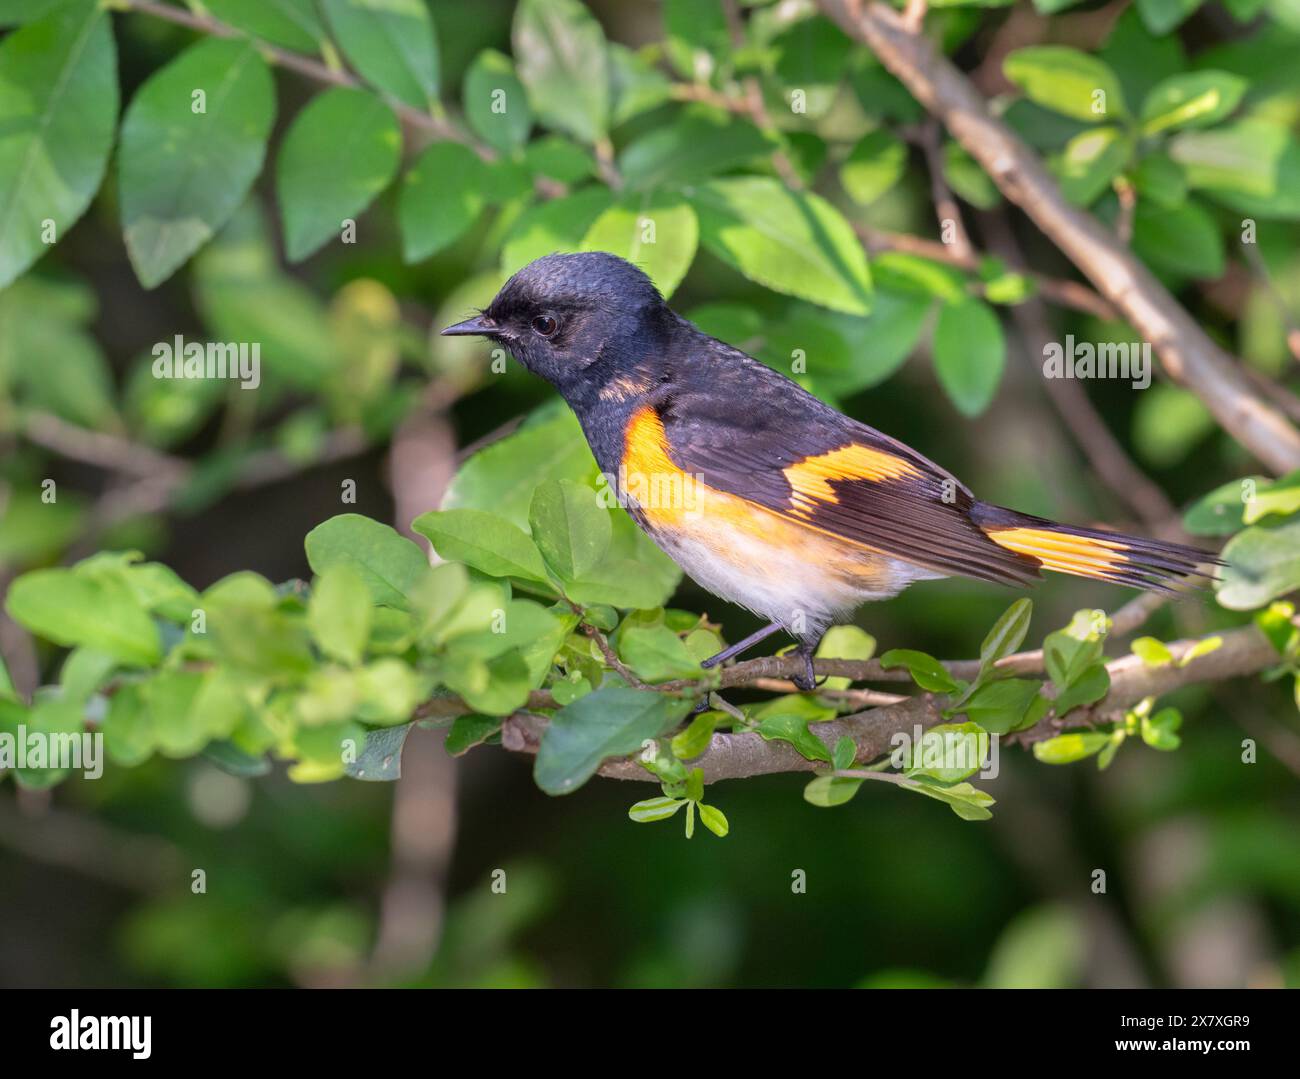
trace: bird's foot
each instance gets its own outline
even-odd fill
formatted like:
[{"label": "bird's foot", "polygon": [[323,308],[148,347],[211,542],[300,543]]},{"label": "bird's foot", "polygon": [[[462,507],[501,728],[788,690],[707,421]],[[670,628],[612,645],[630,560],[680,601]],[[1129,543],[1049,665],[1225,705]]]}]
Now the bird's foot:
[{"label": "bird's foot", "polygon": [[826,682],[826,678],[818,679],[815,672],[814,663],[814,655],[819,641],[812,642],[802,642],[797,649],[797,654],[802,658],[804,665],[804,671],[792,677],[792,681],[799,690],[806,692],[812,691]]}]

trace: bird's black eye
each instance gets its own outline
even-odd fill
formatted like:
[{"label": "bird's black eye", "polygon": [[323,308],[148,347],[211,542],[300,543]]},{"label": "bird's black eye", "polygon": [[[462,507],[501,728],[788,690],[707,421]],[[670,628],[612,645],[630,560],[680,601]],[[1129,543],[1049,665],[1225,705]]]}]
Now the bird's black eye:
[{"label": "bird's black eye", "polygon": [[549,315],[539,315],[533,319],[531,324],[534,331],[544,337],[549,337],[553,335],[558,328],[558,323],[556,319]]}]

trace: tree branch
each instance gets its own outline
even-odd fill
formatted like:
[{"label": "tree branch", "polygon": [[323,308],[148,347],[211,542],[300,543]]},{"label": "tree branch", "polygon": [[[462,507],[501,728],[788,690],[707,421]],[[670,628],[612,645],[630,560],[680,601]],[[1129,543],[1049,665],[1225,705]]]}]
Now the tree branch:
[{"label": "tree branch", "polygon": [[[1010,737],[1023,746],[1055,736],[1067,728],[1088,727],[1151,696],[1158,696],[1188,685],[1253,674],[1279,661],[1271,644],[1253,625],[1222,634],[1221,647],[1180,667],[1176,664],[1199,642],[1194,639],[1169,643],[1175,662],[1162,667],[1148,667],[1137,655],[1122,656],[1106,665],[1112,683],[1106,696],[1094,705],[1073,711],[1065,720],[1050,715],[1033,728]],[[874,708],[808,727],[831,746],[843,735],[853,739],[859,760],[870,761],[891,751],[895,734],[912,735],[916,727],[924,730],[943,722],[944,696],[924,693],[895,704]],[[827,767],[824,762],[807,760],[787,742],[764,740],[757,732],[716,733],[705,751],[687,763],[702,769],[706,783],[773,773],[808,772]],[[524,710],[505,719],[501,742],[507,750],[535,754],[548,721],[544,717]],[[606,760],[597,773],[608,778],[656,781],[635,759]],[[819,674],[825,661],[818,661]]]},{"label": "tree branch", "polygon": [[849,35],[867,44],[882,62],[981,165],[1011,202],[1017,204],[1145,338],[1151,342],[1171,377],[1198,395],[1227,431],[1278,474],[1300,467],[1300,431],[1258,394],[1228,354],[1212,341],[1152,273],[1092,216],[1068,203],[1038,157],[1003,123],[991,115],[984,100],[965,75],[937,51],[926,38],[910,33],[901,16],[877,0],[818,0],[823,11]]}]

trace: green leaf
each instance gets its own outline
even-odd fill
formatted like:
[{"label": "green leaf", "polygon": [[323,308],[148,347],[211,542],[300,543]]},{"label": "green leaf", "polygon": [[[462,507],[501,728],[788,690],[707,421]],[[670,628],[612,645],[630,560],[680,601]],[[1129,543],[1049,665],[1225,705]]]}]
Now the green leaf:
[{"label": "green leaf", "polygon": [[618,157],[618,169],[631,189],[651,190],[667,185],[685,185],[745,165],[771,154],[774,145],[754,125],[746,120],[710,109],[689,109],[669,122],[654,127],[632,140]]},{"label": "green leaf", "polygon": [[827,808],[843,804],[851,800],[865,780],[858,778],[842,777],[831,775],[822,775],[813,780],[804,788],[803,799],[816,806]]},{"label": "green leaf", "polygon": [[1252,525],[1269,515],[1288,516],[1300,509],[1300,469],[1273,481],[1260,483],[1255,489],[1253,496],[1245,500],[1242,518],[1245,525]]},{"label": "green leaf", "polygon": [[1190,648],[1186,650],[1178,662],[1180,668],[1185,667],[1195,660],[1218,650],[1223,645],[1223,638],[1217,635],[1200,639]]},{"label": "green leaf", "polygon": [[1052,705],[1058,717],[1064,717],[1075,708],[1094,704],[1105,696],[1110,687],[1110,676],[1103,662],[1099,661],[1088,667],[1052,700]]},{"label": "green leaf", "polygon": [[1058,165],[1062,190],[1067,199],[1078,206],[1088,206],[1111,187],[1112,181],[1123,171],[1133,151],[1133,142],[1119,127],[1104,126],[1080,133],[1068,142]]},{"label": "green leaf", "polygon": [[1138,253],[1155,268],[1187,277],[1213,279],[1222,276],[1226,264],[1223,238],[1212,217],[1200,206],[1189,200],[1178,207],[1162,208],[1139,202],[1134,215],[1133,244]]},{"label": "green leaf", "polygon": [[906,144],[883,127],[865,135],[857,142],[839,170],[841,184],[852,199],[862,205],[869,205],[881,197],[899,181],[906,171],[908,152]]},{"label": "green leaf", "polygon": [[832,755],[821,738],[809,730],[807,717],[795,714],[775,714],[764,716],[759,725],[758,732],[765,741],[777,740],[789,742],[805,759],[832,762]]},{"label": "green leaf", "polygon": [[970,204],[980,209],[991,210],[997,206],[1001,198],[999,189],[980,164],[956,141],[947,141],[943,149],[943,176],[953,191]]},{"label": "green leaf", "polygon": [[320,0],[334,37],[352,66],[370,83],[410,106],[423,110],[435,106],[438,94],[438,56],[433,22],[425,0],[383,0],[382,4],[369,0]]},{"label": "green leaf", "polygon": [[1227,117],[1239,104],[1247,88],[1247,80],[1223,71],[1201,70],[1169,77],[1157,85],[1146,98],[1142,111],[1142,132],[1148,136],[1171,128],[1209,126]]},{"label": "green leaf", "polygon": [[[202,753],[202,757],[227,774],[248,778],[264,775],[270,772],[272,763],[263,756],[256,756],[245,752],[229,741],[217,741],[207,744]],[[116,698],[122,695],[114,694],[113,708],[117,703]],[[114,715],[111,709],[110,718]]]},{"label": "green leaf", "polygon": [[513,225],[502,248],[501,271],[503,275],[512,274],[536,258],[559,251],[576,250],[594,221],[612,204],[614,196],[608,188],[597,185],[568,196],[543,202],[526,210]]},{"label": "green leaf", "polygon": [[471,714],[456,717],[448,732],[445,743],[445,750],[452,756],[461,756],[471,749],[488,741],[498,735],[502,726],[502,717]]},{"label": "green leaf", "polygon": [[1095,663],[1101,659],[1103,642],[1099,635],[1080,636],[1073,628],[1073,623],[1071,628],[1049,634],[1044,643],[1044,660],[1049,676],[1058,688],[1067,688],[1080,678]]},{"label": "green leaf", "polygon": [[[816,650],[816,658],[851,660],[864,662],[870,659],[876,648],[876,639],[857,626],[847,625],[831,626],[823,636]],[[842,690],[849,687],[851,679],[843,677],[831,677],[826,680],[824,688],[832,690]]]},{"label": "green leaf", "polygon": [[981,770],[988,755],[990,741],[989,732],[974,722],[957,724],[941,724],[925,731],[920,740],[911,744],[911,750],[903,763],[904,772],[910,777],[926,777],[946,784],[960,781]]},{"label": "green leaf", "polygon": [[364,781],[393,782],[401,778],[401,757],[404,743],[414,724],[407,723],[402,725],[366,731],[364,743],[355,761],[344,761],[344,773],[352,778]]},{"label": "green leaf", "polygon": [[994,681],[979,687],[956,711],[966,715],[968,719],[984,730],[996,734],[1006,734],[1019,729],[1028,709],[1039,691],[1040,683],[1032,680],[1010,678]]},{"label": "green leaf", "polygon": [[657,797],[637,802],[630,807],[628,813],[629,818],[635,822],[642,823],[657,821],[672,817],[683,805],[687,804],[687,800],[665,797]]},{"label": "green leaf", "polygon": [[1178,206],[1186,199],[1188,188],[1187,180],[1182,168],[1166,152],[1156,151],[1143,156],[1132,171],[1131,178],[1139,197],[1149,199],[1162,207]]},{"label": "green leaf", "polygon": [[1013,602],[992,626],[981,644],[980,651],[981,668],[992,668],[998,661],[1015,653],[1022,643],[1027,633],[1032,615],[1032,601],[1025,597]]},{"label": "green leaf", "polygon": [[199,715],[195,707],[205,676],[196,672],[166,670],[141,684],[145,705],[150,714],[151,726],[156,746],[164,755],[174,758],[183,758],[196,755],[209,740],[209,736],[199,721]]},{"label": "green leaf", "polygon": [[875,292],[871,314],[865,318],[837,313],[827,314],[815,308],[807,309],[830,327],[834,327],[838,335],[849,346],[848,362],[844,370],[817,371],[817,383],[837,395],[848,395],[882,382],[896,372],[915,350],[931,308],[929,298],[901,294],[882,288]]},{"label": "green leaf", "polygon": [[594,162],[590,152],[568,139],[557,135],[548,135],[536,139],[529,143],[523,154],[523,163],[526,169],[535,176],[547,177],[563,184],[574,184],[591,176],[594,171]]},{"label": "green leaf", "polygon": [[902,666],[908,670],[916,684],[927,691],[948,693],[957,692],[960,688],[958,684],[938,660],[923,652],[906,649],[892,649],[883,654],[880,661],[883,669],[891,669]]},{"label": "green leaf", "polygon": [[358,216],[393,179],[399,165],[402,143],[398,122],[391,109],[371,93],[338,86],[319,94],[298,114],[286,134],[276,163],[276,186],[288,260],[301,261],[341,232],[345,222]]},{"label": "green leaf", "polygon": [[664,625],[644,626],[628,624],[618,634],[618,651],[620,658],[644,680],[651,683],[680,678],[700,677],[702,673],[698,662],[690,653],[681,637]]},{"label": "green leaf", "polygon": [[1266,120],[1247,119],[1208,130],[1188,130],[1179,132],[1168,141],[1168,154],[1181,168],[1189,187],[1204,190],[1220,201],[1252,213],[1263,210],[1258,216],[1296,216],[1298,205],[1295,180],[1300,172],[1296,167],[1300,146],[1286,128]]},{"label": "green leaf", "polygon": [[724,814],[718,808],[699,802],[698,807],[700,822],[718,837],[725,837],[729,831],[729,824]]},{"label": "green leaf", "polygon": [[521,0],[515,12],[512,34],[513,50],[520,78],[527,88],[530,101],[542,125],[569,133],[584,143],[592,144],[607,136],[610,110],[610,77],[606,41],[599,23],[579,0]]},{"label": "green leaf", "polygon": [[1277,601],[1255,615],[1252,620],[1280,655],[1287,658],[1294,657],[1300,650],[1300,629],[1292,623],[1296,610],[1295,605],[1289,601]]},{"label": "green leaf", "polygon": [[496,716],[504,716],[524,706],[531,688],[532,675],[527,663],[518,650],[511,650],[492,659],[453,664],[444,670],[444,678],[448,687],[460,694],[471,707],[477,711]]},{"label": "green leaf", "polygon": [[1006,347],[1000,323],[994,311],[980,299],[968,298],[943,304],[934,331],[933,343],[935,370],[948,397],[964,416],[979,415],[994,398],[1005,365]]},{"label": "green leaf", "polygon": [[814,194],[792,191],[777,180],[764,177],[737,177],[710,181],[696,188],[692,197],[699,219],[701,244],[750,279],[777,292],[792,295],[831,309],[861,315],[868,314],[873,286],[863,250],[847,221],[829,203]]},{"label": "green leaf", "polygon": [[1143,716],[1141,722],[1141,736],[1144,742],[1153,748],[1164,751],[1176,750],[1182,742],[1176,732],[1182,724],[1182,715],[1177,709],[1170,707],[1159,710],[1154,716]]},{"label": "green leaf", "polygon": [[1192,392],[1165,382],[1157,382],[1141,394],[1132,420],[1133,440],[1142,457],[1155,465],[1169,466],[1181,460],[1216,428],[1214,418],[1201,400]]},{"label": "green leaf", "polygon": [[476,153],[465,145],[454,142],[439,142],[430,146],[423,152],[403,178],[398,205],[398,219],[402,237],[403,259],[409,263],[418,262],[447,247],[458,239],[473,225],[485,205],[483,163]]},{"label": "green leaf", "polygon": [[535,411],[517,431],[474,454],[458,471],[443,501],[443,509],[471,508],[493,512],[523,528],[529,527],[529,515],[536,490],[549,480],[587,481],[596,473],[596,466],[578,421],[570,409],[562,406]]},{"label": "green leaf", "polygon": [[[37,700],[24,718],[29,739],[33,734],[43,736],[41,741],[49,753],[57,739],[80,738],[85,728],[81,707],[74,702],[51,697]],[[14,769],[16,781],[24,789],[47,789],[62,781],[70,772],[66,769],[39,767],[29,759],[27,766]],[[8,731],[11,736],[16,737],[17,731]],[[8,725],[0,718],[0,724]],[[5,710],[0,710],[2,718]]]},{"label": "green leaf", "polygon": [[47,250],[46,222],[53,222],[53,239],[60,240],[86,209],[101,182],[113,140],[118,104],[116,53],[108,13],[96,4],[67,4],[7,35],[0,45],[0,290],[10,283]]},{"label": "green leaf", "polygon": [[1255,476],[1229,481],[1200,498],[1185,512],[1182,522],[1184,529],[1193,535],[1206,536],[1232,535],[1243,527],[1248,493],[1270,482],[1265,478]]},{"label": "green leaf", "polygon": [[642,749],[644,742],[657,738],[678,724],[690,709],[690,702],[671,698],[659,693],[618,687],[605,687],[585,696],[556,713],[543,735],[534,767],[534,777],[539,787],[550,795],[568,794],[585,783],[605,759],[629,755]]},{"label": "green leaf", "polygon": [[415,587],[429,572],[428,560],[421,548],[388,526],[358,514],[342,514],[329,519],[310,531],[305,540],[306,557],[313,571],[320,576],[337,564],[347,564],[356,570],[366,585],[373,603],[407,610],[409,605],[407,598]]},{"label": "green leaf", "polygon": [[[248,202],[221,234],[194,261],[195,301],[208,330],[221,341],[260,342],[263,374],[302,389],[318,390],[329,376],[338,372],[344,361],[328,325],[325,306],[311,288],[280,270],[278,253],[272,250],[258,207]],[[205,491],[202,480],[187,489],[184,507],[191,510],[218,495]],[[209,486],[227,483],[227,478],[220,477]],[[224,387],[215,385],[217,392],[224,395]]]},{"label": "green leaf", "polygon": [[532,113],[522,84],[516,76],[514,65],[510,58],[493,49],[486,49],[477,55],[465,74],[462,100],[469,126],[487,143],[502,153],[508,153],[526,144],[533,121]]},{"label": "green leaf", "polygon": [[837,741],[832,753],[832,764],[838,770],[846,770],[851,768],[855,762],[857,753],[857,748],[852,738],[842,735]]},{"label": "green leaf", "polygon": [[1204,0],[1138,0],[1137,7],[1143,22],[1154,35],[1167,35],[1178,26],[1200,7]]},{"label": "green leaf", "polygon": [[606,251],[626,259],[646,272],[665,298],[669,298],[688,270],[695,255],[698,239],[698,225],[695,213],[687,202],[679,196],[667,194],[629,196],[605,210],[589,227],[580,245],[582,251]]},{"label": "green leaf", "polygon": [[674,736],[671,742],[672,753],[680,760],[689,760],[702,754],[710,744],[714,730],[719,720],[725,718],[725,713],[714,711],[705,711],[696,715],[686,729]]},{"label": "green leaf", "polygon": [[366,582],[355,568],[347,563],[338,563],[325,570],[314,583],[308,608],[308,626],[318,647],[329,657],[351,665],[359,664],[368,640],[373,614],[372,600]]},{"label": "green leaf", "polygon": [[90,578],[66,569],[43,569],[19,576],[10,586],[4,607],[13,619],[34,633],[57,644],[71,647],[82,646],[112,657],[129,666],[152,666],[162,658],[162,648],[157,628],[148,614],[137,602],[125,584],[111,578]]},{"label": "green leaf", "polygon": [[1067,733],[1032,745],[1035,758],[1041,762],[1051,764],[1068,764],[1084,759],[1097,753],[1109,743],[1111,738],[1109,733],[1088,731]]},{"label": "green leaf", "polygon": [[1010,52],[1002,64],[1007,78],[1023,90],[1029,99],[1060,114],[1091,123],[1097,123],[1112,117],[1123,118],[1127,113],[1120,84],[1115,74],[1105,62],[1079,50],[1063,46],[1048,45],[1023,48]]},{"label": "green leaf", "polygon": [[537,486],[530,508],[529,521],[533,540],[546,563],[561,580],[567,582],[581,578],[601,562],[609,551],[612,535],[609,511],[599,505],[597,493],[590,487],[570,480],[552,479]]},{"label": "green leaf", "polygon": [[963,300],[967,295],[968,276],[958,269],[932,260],[902,252],[885,252],[874,260],[874,275],[881,288],[892,289],[901,294],[915,294],[955,302]]},{"label": "green leaf", "polygon": [[1220,555],[1229,563],[1222,571],[1217,593],[1220,605],[1231,610],[1253,610],[1300,587],[1300,518],[1275,527],[1255,526],[1247,529],[1229,541]]},{"label": "green leaf", "polygon": [[38,20],[50,13],[54,8],[64,6],[69,0],[0,0],[0,26],[21,26]]},{"label": "green leaf", "polygon": [[579,580],[569,583],[565,590],[569,598],[581,604],[605,604],[624,609],[649,609],[660,606],[670,598],[680,578],[680,572],[672,561],[646,547],[634,557],[609,557]]},{"label": "green leaf", "polygon": [[204,7],[220,21],[271,43],[297,52],[314,53],[319,51],[324,35],[324,30],[311,0],[204,0]]},{"label": "green leaf", "polygon": [[1173,663],[1173,655],[1165,644],[1154,637],[1144,636],[1136,639],[1131,644],[1132,652],[1140,658],[1147,667],[1159,667]]},{"label": "green leaf", "polygon": [[210,38],[193,45],[153,75],[140,87],[124,115],[118,161],[122,224],[130,259],[143,286],[151,289],[166,279],[227,222],[244,200],[262,166],[275,112],[274,86],[267,65],[251,42]]},{"label": "green leaf", "polygon": [[775,54],[774,77],[783,89],[783,96],[787,106],[794,106],[792,91],[803,91],[803,110],[809,117],[819,117],[829,110],[835,99],[839,81],[844,73],[853,49],[852,42],[833,22],[819,14],[794,22],[772,39],[768,46]]},{"label": "green leaf", "polygon": [[442,558],[462,562],[493,577],[517,577],[549,584],[549,578],[537,547],[531,538],[515,525],[503,518],[482,510],[459,509],[434,511],[421,515],[412,524],[413,530],[427,537]]},{"label": "green leaf", "polygon": [[968,783],[963,782],[950,786],[943,786],[924,781],[910,781],[899,785],[904,788],[946,803],[958,817],[964,820],[982,820],[991,819],[992,814],[988,807],[996,803],[992,797]]},{"label": "green leaf", "polygon": [[671,94],[671,84],[668,78],[641,54],[616,42],[608,44],[608,58],[610,70],[612,105],[611,124],[616,126],[667,101]]}]

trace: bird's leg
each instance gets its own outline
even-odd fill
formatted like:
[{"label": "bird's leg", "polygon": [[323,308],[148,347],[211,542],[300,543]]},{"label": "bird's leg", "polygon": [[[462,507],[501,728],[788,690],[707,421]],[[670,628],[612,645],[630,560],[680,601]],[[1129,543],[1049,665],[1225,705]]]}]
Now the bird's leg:
[{"label": "bird's leg", "polygon": [[818,684],[815,673],[813,657],[820,642],[821,635],[816,638],[802,638],[798,646],[797,654],[802,657],[804,664],[804,672],[791,678],[797,688],[803,691],[809,691],[815,689]]},{"label": "bird's leg", "polygon": [[[751,634],[742,640],[703,660],[700,665],[705,669],[711,669],[740,654],[783,628],[781,623],[773,622]],[[693,713],[697,714],[709,708],[709,696],[705,695],[698,703]]]},{"label": "bird's leg", "polygon": [[778,622],[773,622],[701,662],[700,666],[705,669],[710,669],[740,654],[784,627]]}]

